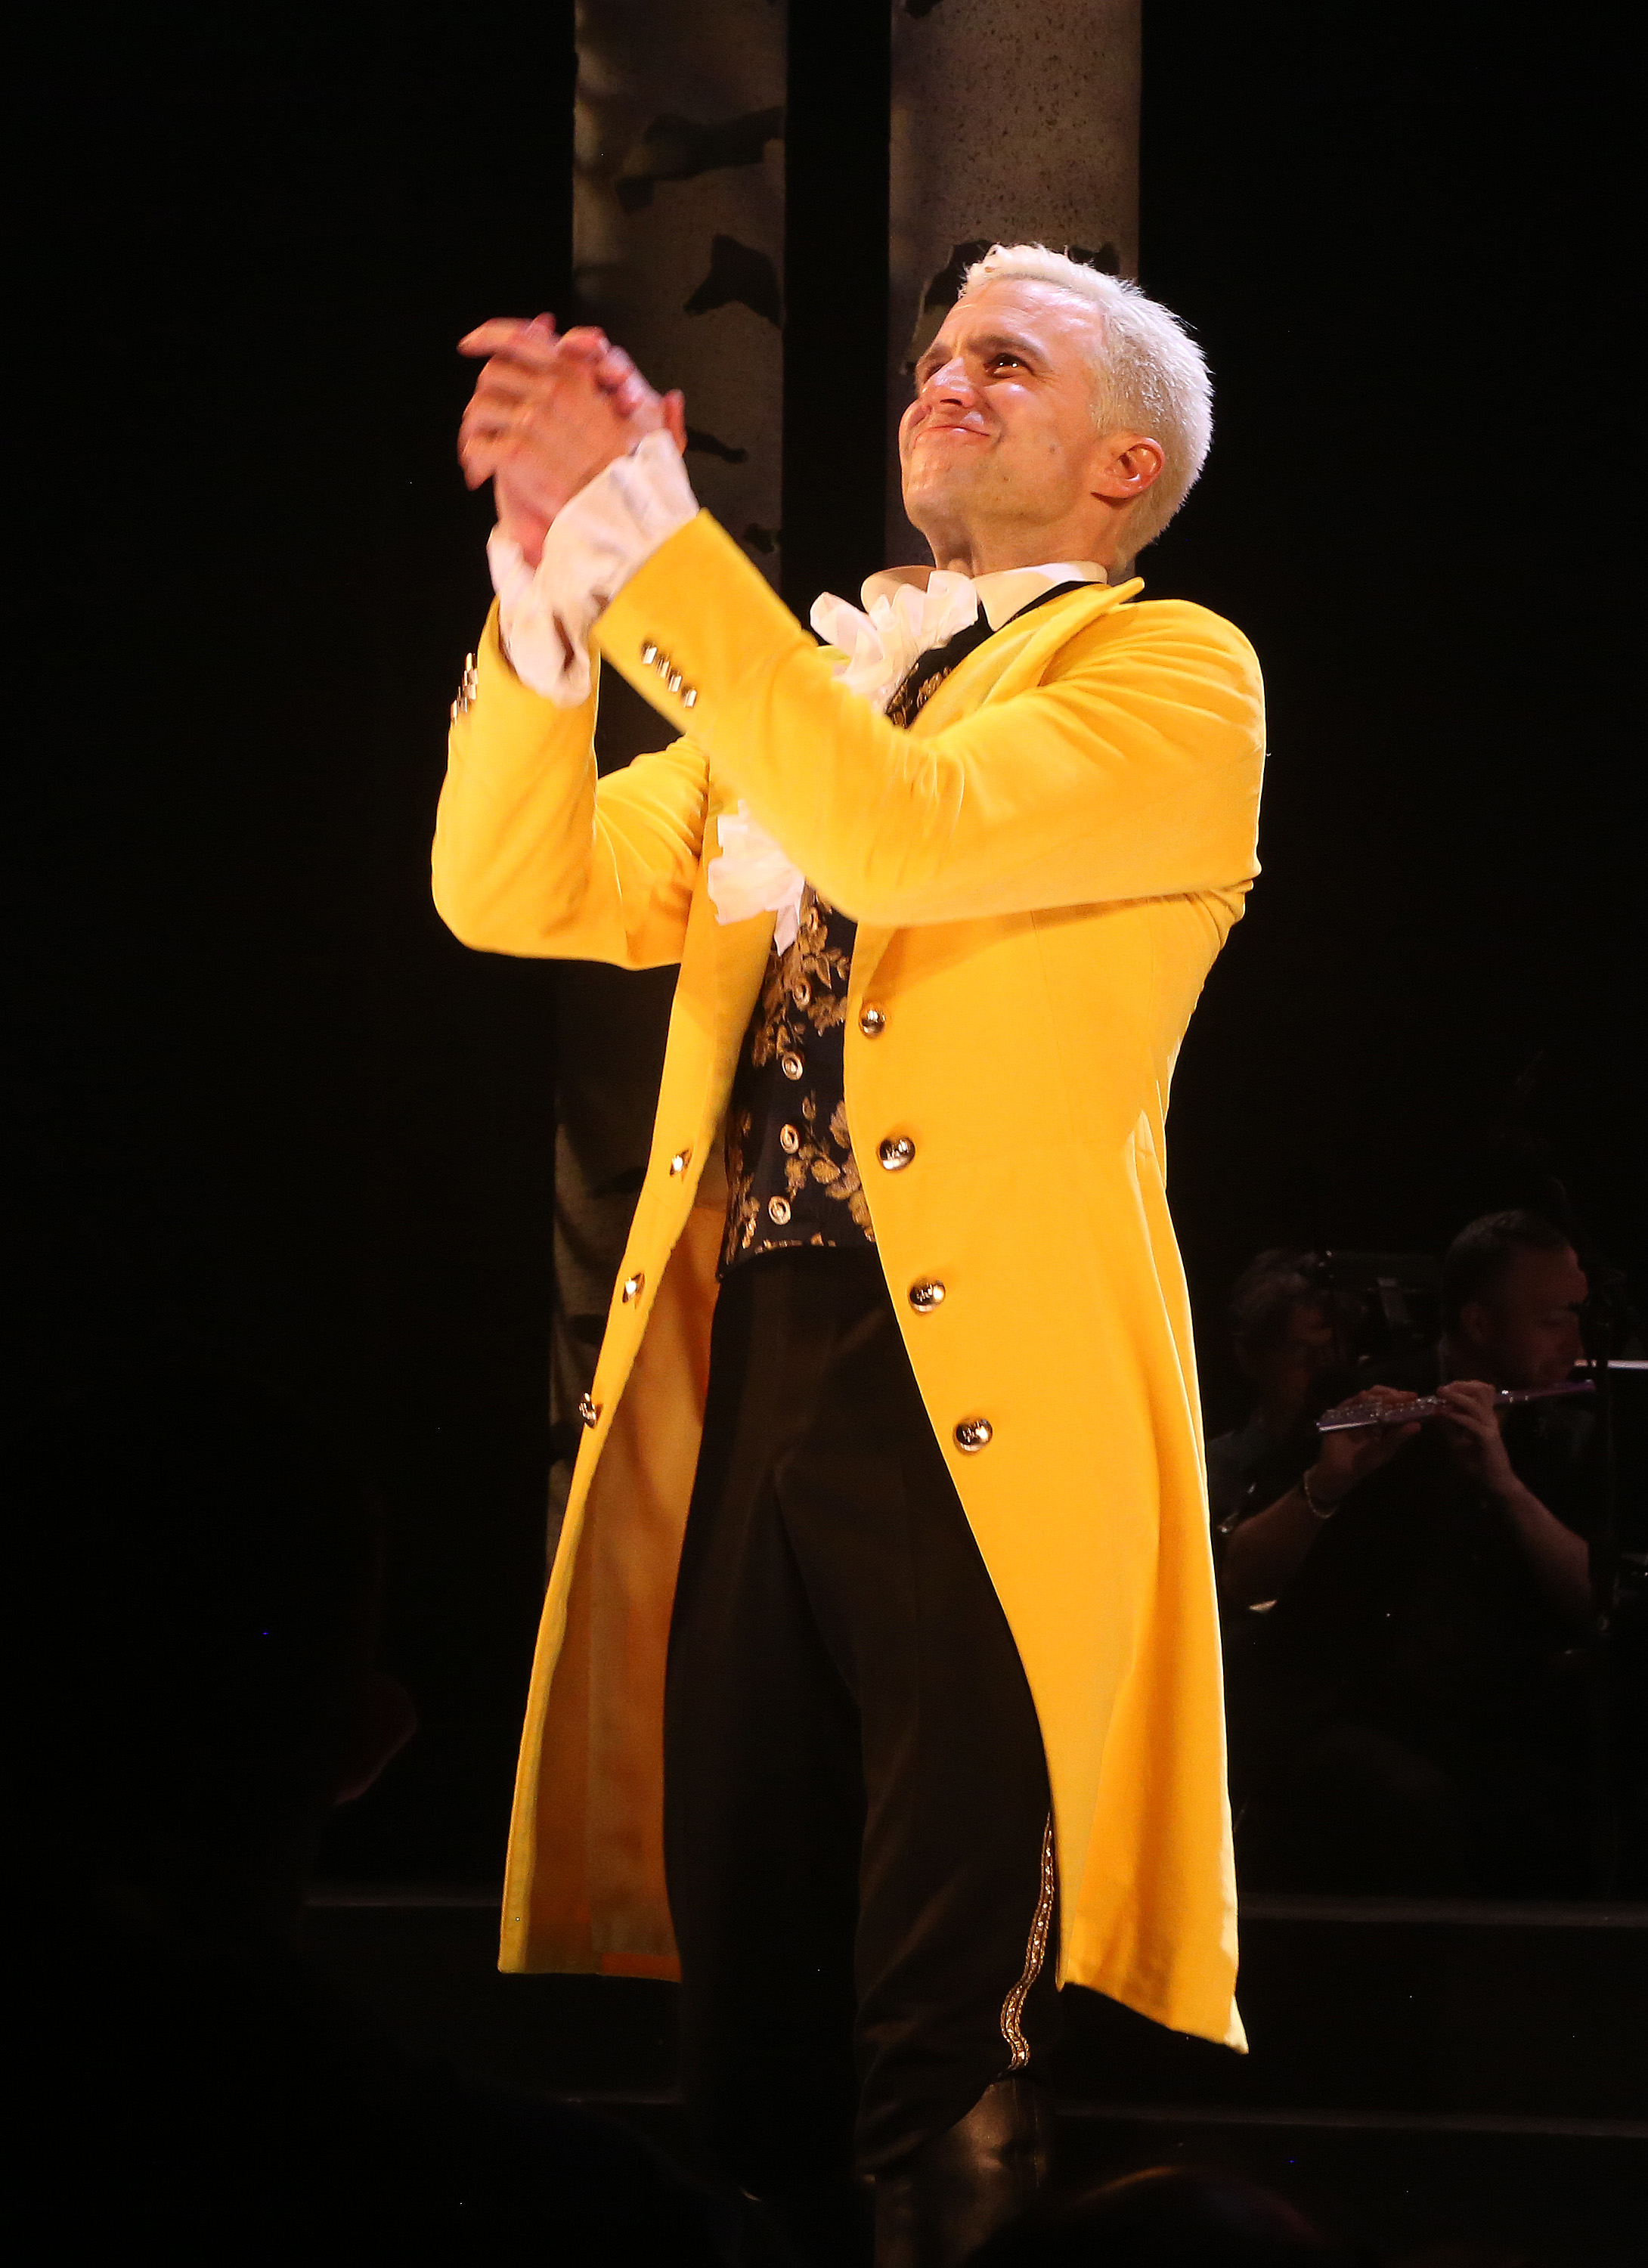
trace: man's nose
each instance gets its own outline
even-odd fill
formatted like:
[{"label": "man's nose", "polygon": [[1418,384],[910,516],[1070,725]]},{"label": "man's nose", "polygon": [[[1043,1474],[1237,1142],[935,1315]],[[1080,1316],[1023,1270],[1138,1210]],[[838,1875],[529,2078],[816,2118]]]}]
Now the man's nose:
[{"label": "man's nose", "polygon": [[923,398],[935,402],[948,398],[972,400],[976,391],[967,372],[964,358],[958,355],[930,373],[922,389]]}]

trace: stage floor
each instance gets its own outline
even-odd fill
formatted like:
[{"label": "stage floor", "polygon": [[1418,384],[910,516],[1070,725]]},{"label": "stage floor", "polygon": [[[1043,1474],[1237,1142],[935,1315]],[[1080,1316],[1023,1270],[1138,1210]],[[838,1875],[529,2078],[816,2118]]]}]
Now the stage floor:
[{"label": "stage floor", "polygon": [[[1083,2182],[1162,2163],[1228,2166],[1276,2189],[1340,2236],[1395,2262],[1446,2243],[1515,2246],[1541,2268],[1622,2268],[1640,2257],[1640,2198],[1648,2132],[1641,2045],[1648,2008],[1648,1908],[1267,1897],[1244,1904],[1241,2005],[1253,2048],[1247,2058],[1159,2029],[1097,1995],[1073,1990],[1056,2070],[1060,2181]],[[316,1892],[304,1929],[310,1957],[384,2016],[407,2043],[481,2075],[607,2110],[690,2165],[693,2145],[674,2091],[674,1992],[666,1984],[573,1977],[502,1977],[494,1967],[498,1899],[488,1889],[332,1887]]]}]

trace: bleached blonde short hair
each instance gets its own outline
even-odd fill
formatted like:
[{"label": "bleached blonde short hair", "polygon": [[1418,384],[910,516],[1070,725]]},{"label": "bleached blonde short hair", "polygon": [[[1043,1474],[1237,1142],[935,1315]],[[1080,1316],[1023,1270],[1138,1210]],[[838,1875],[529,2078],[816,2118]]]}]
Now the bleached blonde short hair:
[{"label": "bleached blonde short hair", "polygon": [[1212,438],[1211,381],[1203,354],[1173,314],[1129,281],[1101,272],[1041,245],[996,246],[966,270],[960,298],[965,299],[992,284],[1023,278],[1057,286],[1098,308],[1104,320],[1094,363],[1093,416],[1101,432],[1129,431],[1157,439],[1164,453],[1164,469],[1137,505],[1126,537],[1135,552],[1156,538],[1176,513],[1201,472]]}]

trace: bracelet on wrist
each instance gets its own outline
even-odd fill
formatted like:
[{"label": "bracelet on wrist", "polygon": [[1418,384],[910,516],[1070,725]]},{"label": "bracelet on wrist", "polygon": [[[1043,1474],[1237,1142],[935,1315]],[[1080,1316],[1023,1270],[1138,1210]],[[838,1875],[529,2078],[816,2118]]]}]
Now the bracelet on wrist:
[{"label": "bracelet on wrist", "polygon": [[1308,1472],[1301,1475],[1298,1485],[1299,1493],[1308,1511],[1320,1521],[1325,1521],[1332,1517],[1339,1507],[1339,1500],[1328,1505],[1320,1503],[1312,1491]]}]

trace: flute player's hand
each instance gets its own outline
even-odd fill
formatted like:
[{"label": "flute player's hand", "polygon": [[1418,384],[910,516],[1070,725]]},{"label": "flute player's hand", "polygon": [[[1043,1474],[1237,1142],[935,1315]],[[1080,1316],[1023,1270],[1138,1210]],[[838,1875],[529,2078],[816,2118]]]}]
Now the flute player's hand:
[{"label": "flute player's hand", "polygon": [[[1320,1454],[1308,1476],[1313,1498],[1325,1508],[1335,1506],[1361,1481],[1389,1462],[1419,1431],[1417,1424],[1405,1425],[1388,1425],[1337,1430],[1321,1436]],[[1411,1391],[1384,1386],[1373,1386],[1354,1398],[1357,1403],[1372,1410],[1394,1410],[1417,1398]]]},{"label": "flute player's hand", "polygon": [[1495,1407],[1496,1388],[1488,1381],[1475,1380],[1449,1381],[1438,1389],[1438,1397],[1448,1408],[1443,1422],[1449,1447],[1458,1466],[1468,1477],[1493,1495],[1504,1495],[1518,1484],[1503,1438],[1501,1412]]},{"label": "flute player's hand", "polygon": [[460,352],[484,361],[460,426],[458,453],[467,482],[472,489],[492,478],[499,526],[535,568],[548,526],[567,501],[616,458],[629,453],[647,432],[666,429],[681,450],[685,448],[684,402],[679,392],[660,397],[637,371],[630,357],[597,329],[585,326],[557,337],[552,318],[543,314],[529,321],[501,318],[481,325],[460,341]]}]

